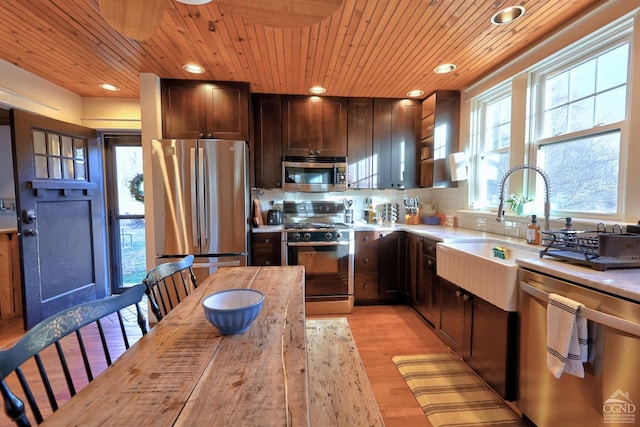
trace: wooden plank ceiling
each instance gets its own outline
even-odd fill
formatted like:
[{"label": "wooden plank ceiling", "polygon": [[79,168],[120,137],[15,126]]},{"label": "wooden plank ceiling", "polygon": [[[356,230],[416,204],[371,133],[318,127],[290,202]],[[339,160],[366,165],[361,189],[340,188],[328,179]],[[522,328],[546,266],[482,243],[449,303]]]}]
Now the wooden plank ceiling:
[{"label": "wooden plank ceiling", "polygon": [[[250,82],[251,92],[268,93],[306,94],[312,85],[321,85],[327,88],[327,95],[400,98],[412,89],[421,89],[427,94],[440,89],[463,89],[567,23],[604,1],[594,0],[426,0],[345,0],[335,13],[316,24],[295,28],[280,28],[253,23],[234,13],[227,13],[214,2],[198,6],[188,5],[168,0],[161,24],[150,39],[139,41],[128,38],[113,30],[100,15],[98,0],[40,0],[20,1],[0,0],[0,58],[80,95],[137,98],[139,94],[138,73],[153,73],[163,78],[195,79]],[[509,25],[495,26],[490,23],[491,16],[502,8],[518,4],[526,8],[523,18]],[[432,69],[442,63],[455,63],[457,70],[449,75],[435,75]],[[191,62],[199,63],[206,68],[206,73],[195,76],[183,70],[182,65]],[[122,89],[117,92],[107,92],[97,86],[102,82],[113,83]]]}]

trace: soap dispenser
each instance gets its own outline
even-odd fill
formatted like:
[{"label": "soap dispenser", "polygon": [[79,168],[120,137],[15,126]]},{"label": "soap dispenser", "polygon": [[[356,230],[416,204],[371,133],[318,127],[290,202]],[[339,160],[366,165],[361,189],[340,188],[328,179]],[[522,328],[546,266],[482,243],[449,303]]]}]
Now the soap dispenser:
[{"label": "soap dispenser", "polygon": [[537,222],[537,216],[532,214],[532,219],[530,223],[527,228],[527,243],[534,245],[540,245],[541,239],[540,226]]}]

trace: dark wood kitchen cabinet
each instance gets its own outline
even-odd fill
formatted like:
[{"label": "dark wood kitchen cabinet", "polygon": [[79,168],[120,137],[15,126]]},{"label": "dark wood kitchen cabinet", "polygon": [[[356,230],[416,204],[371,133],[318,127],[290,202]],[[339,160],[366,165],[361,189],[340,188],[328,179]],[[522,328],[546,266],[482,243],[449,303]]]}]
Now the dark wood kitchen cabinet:
[{"label": "dark wood kitchen cabinet", "polygon": [[282,157],[282,129],[281,96],[269,94],[254,94],[252,100],[254,121],[255,163],[255,186],[258,188],[282,188],[282,169],[281,165]]},{"label": "dark wood kitchen cabinet", "polygon": [[423,289],[424,297],[424,305],[421,306],[421,313],[435,328],[439,327],[440,301],[440,291],[439,280],[437,275],[436,250],[437,241],[426,238],[422,238],[420,266],[418,273],[418,279]]},{"label": "dark wood kitchen cabinet", "polygon": [[348,98],[348,146],[348,188],[353,189],[372,188],[373,168],[373,142],[372,138],[373,126],[373,98]]},{"label": "dark wood kitchen cabinet", "polygon": [[511,401],[516,400],[517,350],[517,341],[518,317],[517,312],[507,312],[480,298],[474,296],[471,300],[471,324],[468,341],[469,348],[464,357],[465,362],[501,396],[505,399]]},{"label": "dark wood kitchen cabinet", "polygon": [[347,157],[347,99],[335,97],[297,96],[282,96],[282,117],[283,155],[288,156],[307,157],[311,156],[334,157]]},{"label": "dark wood kitchen cabinet", "polygon": [[440,291],[440,324],[436,331],[441,340],[457,354],[501,396],[507,400],[516,400],[517,313],[504,311],[499,308],[444,279],[439,277]]},{"label": "dark wood kitchen cabinet", "polygon": [[405,232],[395,231],[390,232],[382,231],[380,235],[379,243],[380,247],[379,264],[379,299],[383,302],[392,303],[402,301],[402,291],[405,279]]},{"label": "dark wood kitchen cabinet", "polygon": [[163,138],[215,138],[235,140],[249,140],[249,91],[248,84],[237,82],[217,82],[167,79],[161,82]]},{"label": "dark wood kitchen cabinet", "polygon": [[406,248],[406,262],[405,285],[403,291],[403,302],[410,305],[415,308],[421,299],[418,295],[418,273],[419,267],[418,260],[418,256],[420,241],[420,237],[408,232],[405,238]]},{"label": "dark wood kitchen cabinet", "polygon": [[355,304],[362,305],[367,304],[378,303],[379,297],[379,255],[380,251],[379,240],[379,231],[356,231],[354,236],[355,242],[354,271],[354,296]]},{"label": "dark wood kitchen cabinet", "polygon": [[457,182],[451,181],[450,170],[448,158],[451,153],[458,151],[459,139],[460,91],[437,91],[425,99],[422,104],[420,155],[420,187],[457,187]]},{"label": "dark wood kitchen cabinet", "polygon": [[258,266],[268,266],[281,265],[281,233],[277,232],[271,232],[267,233],[251,233],[251,265]]},{"label": "dark wood kitchen cabinet", "polygon": [[375,157],[374,169],[376,173],[374,177],[373,188],[384,189],[390,188],[395,189],[414,188],[418,187],[418,146],[420,139],[421,104],[418,100],[396,99],[374,99],[373,128],[373,150]]},{"label": "dark wood kitchen cabinet", "polygon": [[440,304],[439,327],[437,330],[437,334],[444,343],[459,356],[464,357],[465,344],[465,332],[468,332],[469,325],[465,329],[465,315],[469,314],[470,306],[467,310],[467,303],[470,297],[465,293],[456,285],[442,278],[439,278],[440,296]]},{"label": "dark wood kitchen cabinet", "polygon": [[436,267],[436,249],[437,241],[424,237],[417,236],[407,232],[406,242],[407,254],[406,287],[405,298],[408,303],[433,326],[437,328],[439,326],[440,308],[440,292]]}]

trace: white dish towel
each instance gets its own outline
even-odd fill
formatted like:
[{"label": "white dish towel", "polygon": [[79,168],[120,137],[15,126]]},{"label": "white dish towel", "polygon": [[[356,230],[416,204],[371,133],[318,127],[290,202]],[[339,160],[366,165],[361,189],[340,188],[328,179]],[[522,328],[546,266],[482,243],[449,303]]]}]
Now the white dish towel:
[{"label": "white dish towel", "polygon": [[579,314],[579,309],[584,305],[565,297],[551,293],[549,297],[547,312],[547,364],[550,371],[556,378],[560,378],[564,372],[584,379],[583,362],[587,362],[588,354],[588,339],[587,320]]}]

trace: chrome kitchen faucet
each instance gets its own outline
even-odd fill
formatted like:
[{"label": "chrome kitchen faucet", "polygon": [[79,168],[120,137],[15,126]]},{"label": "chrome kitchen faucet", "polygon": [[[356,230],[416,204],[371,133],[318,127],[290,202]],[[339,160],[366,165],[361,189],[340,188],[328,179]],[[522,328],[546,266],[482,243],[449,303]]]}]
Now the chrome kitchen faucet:
[{"label": "chrome kitchen faucet", "polygon": [[505,173],[501,180],[499,198],[498,214],[496,220],[498,222],[503,222],[504,218],[503,210],[505,182],[511,174],[519,170],[529,169],[539,173],[542,177],[545,185],[545,197],[544,208],[545,230],[549,230],[550,212],[550,186],[547,174],[539,167],[530,165],[521,165],[512,168]]}]

